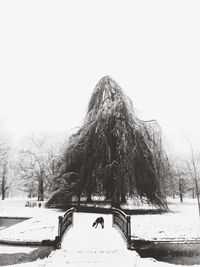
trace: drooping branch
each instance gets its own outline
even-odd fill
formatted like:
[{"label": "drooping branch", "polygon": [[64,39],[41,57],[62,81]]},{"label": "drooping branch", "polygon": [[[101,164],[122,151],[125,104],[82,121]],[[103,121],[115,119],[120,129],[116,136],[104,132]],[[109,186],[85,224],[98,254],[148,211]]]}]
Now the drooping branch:
[{"label": "drooping branch", "polygon": [[[64,155],[62,165],[55,181],[56,195],[62,194],[66,196],[76,194],[79,198],[82,193],[90,199],[92,194],[100,195],[104,196],[108,199],[115,205],[125,201],[128,197],[136,196],[143,199],[144,197],[150,203],[160,206],[165,206],[165,200],[161,186],[161,177],[159,177],[158,166],[162,160],[162,147],[153,134],[154,130],[150,124],[138,119],[135,114],[133,109],[131,100],[123,94],[122,89],[109,77],[103,77],[97,85],[92,95],[88,106],[88,110],[83,125],[70,139]],[[63,176],[73,172],[78,173],[79,177],[76,181],[76,186],[71,186],[71,183],[63,178]],[[61,181],[65,181],[63,186]]]}]

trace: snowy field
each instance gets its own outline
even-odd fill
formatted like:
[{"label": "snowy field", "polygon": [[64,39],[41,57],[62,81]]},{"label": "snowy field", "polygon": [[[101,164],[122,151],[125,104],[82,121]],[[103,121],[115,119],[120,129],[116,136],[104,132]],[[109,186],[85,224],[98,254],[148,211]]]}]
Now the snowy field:
[{"label": "snowy field", "polygon": [[[113,266],[158,267],[171,267],[176,265],[161,262],[148,258],[142,260],[135,251],[128,251],[118,232],[112,228],[111,223],[112,219],[111,215],[103,215],[105,222],[105,229],[100,228],[95,229],[91,227],[93,221],[100,214],[91,214],[77,213],[75,216],[74,228],[70,229],[65,238],[61,249],[52,252],[49,258],[28,263],[24,263],[10,266],[21,267],[40,267],[67,266],[71,267],[86,266]],[[154,240],[193,239],[200,238],[200,222],[196,200],[190,199],[186,199],[183,203],[179,203],[178,198],[169,202],[170,213],[155,215],[136,215],[132,216],[132,235],[139,238]],[[32,240],[53,239],[57,233],[58,216],[64,214],[58,210],[34,207],[34,208],[25,207],[26,200],[13,200],[9,199],[4,201],[0,201],[0,216],[25,217],[32,217],[32,218],[0,231],[0,239],[17,240]],[[0,246],[0,254],[7,253],[14,253],[21,252],[30,253],[33,248],[25,247],[18,247]]]},{"label": "snowy field", "polygon": [[58,220],[58,216],[62,215],[65,213],[55,209],[46,209],[43,207],[39,208],[39,207],[30,208],[32,207],[25,207],[26,200],[22,199],[7,199],[0,202],[0,216],[11,217],[26,217],[30,219],[24,221],[13,226],[4,229],[0,231],[0,240],[7,240],[11,241],[15,240],[20,241],[24,241],[40,242],[45,239],[53,240],[57,234]]},{"label": "snowy field", "polygon": [[132,216],[131,221],[132,231],[132,235],[134,238],[150,240],[171,240],[176,239],[185,240],[189,239],[190,240],[200,239],[200,219],[198,211],[197,200],[195,199],[185,199],[183,203],[179,203],[179,199],[169,199],[169,205],[170,212],[168,213],[150,215],[138,215]]}]

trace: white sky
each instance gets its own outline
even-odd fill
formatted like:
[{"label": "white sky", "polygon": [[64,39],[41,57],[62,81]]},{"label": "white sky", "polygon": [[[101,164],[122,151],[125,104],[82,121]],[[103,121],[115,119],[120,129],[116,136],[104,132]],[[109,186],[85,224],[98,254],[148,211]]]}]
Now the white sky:
[{"label": "white sky", "polygon": [[104,0],[38,1],[18,1],[0,0],[0,119],[4,129],[11,133],[16,140],[30,131],[44,131],[55,132],[66,131],[79,125],[84,117],[88,101],[97,82],[102,76],[109,75],[119,84],[127,95],[131,98],[141,119],[156,119],[161,126],[170,148],[177,153],[184,153],[188,146],[184,134],[195,144],[200,140],[200,92],[200,1],[169,0],[165,1]]}]

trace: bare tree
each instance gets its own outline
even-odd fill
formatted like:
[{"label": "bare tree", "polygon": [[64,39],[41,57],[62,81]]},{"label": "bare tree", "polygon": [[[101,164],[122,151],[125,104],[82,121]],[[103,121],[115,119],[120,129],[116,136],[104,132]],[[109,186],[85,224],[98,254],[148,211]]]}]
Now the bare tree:
[{"label": "bare tree", "polygon": [[196,191],[196,195],[198,204],[199,215],[200,217],[200,207],[199,190],[199,184],[198,186],[199,175],[197,167],[197,161],[195,157],[193,148],[189,140],[187,138],[188,143],[190,147],[191,155],[191,161],[186,161],[187,166],[191,177],[193,180],[195,184]]},{"label": "bare tree", "polygon": [[5,198],[6,192],[8,190],[9,186],[7,183],[7,177],[6,179],[7,175],[7,162],[3,164],[2,167],[2,172],[1,187],[1,192],[2,200],[6,199]]},{"label": "bare tree", "polygon": [[55,144],[51,145],[51,138],[43,133],[38,135],[33,135],[28,138],[23,144],[19,154],[18,167],[18,174],[23,182],[23,190],[28,193],[28,197],[36,196],[36,194],[39,201],[43,201],[46,193],[48,194],[51,191],[53,175],[57,167],[57,163],[59,159],[59,148]]},{"label": "bare tree", "polygon": [[177,183],[177,191],[179,195],[180,199],[180,202],[183,202],[183,198],[185,192],[186,194],[187,188],[187,180],[185,178],[185,172],[184,172],[179,168],[177,168],[174,173],[175,179]]},{"label": "bare tree", "polygon": [[12,189],[15,185],[14,180],[11,174],[12,170],[12,164],[10,158],[10,154],[11,148],[8,141],[7,137],[5,135],[1,134],[0,137],[0,187],[1,197],[3,201],[11,188]]},{"label": "bare tree", "polygon": [[27,193],[29,198],[36,197],[37,195],[37,183],[35,177],[35,161],[33,157],[29,157],[31,156],[28,154],[20,153],[18,159],[16,163],[15,174],[15,175],[18,179],[20,182],[19,190]]},{"label": "bare tree", "polygon": [[192,181],[190,175],[188,172],[188,168],[185,164],[185,161],[179,158],[174,158],[176,159],[171,160],[170,178],[168,186],[168,195],[173,196],[174,199],[177,194],[179,196],[180,202],[183,202],[184,200],[184,195],[189,194],[194,188],[193,183],[194,185],[193,180]]}]

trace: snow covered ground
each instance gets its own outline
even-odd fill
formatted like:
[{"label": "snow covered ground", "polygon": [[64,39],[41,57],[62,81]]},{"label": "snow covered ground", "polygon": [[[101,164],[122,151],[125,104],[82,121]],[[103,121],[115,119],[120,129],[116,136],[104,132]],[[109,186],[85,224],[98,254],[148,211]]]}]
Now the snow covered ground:
[{"label": "snow covered ground", "polygon": [[57,234],[58,224],[58,216],[65,213],[55,209],[48,209],[36,207],[32,208],[28,207],[25,207],[26,200],[20,199],[7,199],[0,202],[0,216],[13,217],[27,217],[31,219],[29,219],[4,229],[0,231],[0,240],[7,240],[11,241],[15,240],[22,241],[31,241],[35,242],[40,241],[47,239],[53,240]]},{"label": "snow covered ground", "polygon": [[198,211],[197,201],[194,199],[185,199],[183,203],[180,203],[178,199],[171,199],[169,203],[169,208],[171,212],[167,213],[150,215],[138,215],[132,216],[131,221],[132,231],[132,235],[137,238],[142,238],[148,240],[171,240],[176,239],[185,240],[189,239],[191,240],[200,239],[200,219]]},{"label": "snow covered ground", "polygon": [[[111,227],[111,215],[103,215],[105,222],[105,229],[100,228],[95,229],[91,227],[93,221],[100,214],[91,214],[77,213],[75,216],[74,228],[70,229],[65,238],[62,245],[62,249],[58,250],[52,252],[49,258],[33,262],[14,265],[16,267],[42,267],[65,266],[67,263],[69,267],[84,266],[113,266],[120,267],[118,266],[153,267],[172,267],[176,265],[160,262],[153,259],[141,259],[135,251],[130,251],[126,249],[126,245],[117,231]],[[200,237],[200,222],[196,200],[190,199],[186,199],[184,203],[179,203],[178,200],[174,200],[168,205],[172,212],[158,215],[136,215],[132,216],[132,235],[140,238],[162,240],[176,238],[195,239]],[[9,216],[32,217],[31,219],[20,223],[0,231],[0,239],[3,238],[26,240],[37,240],[54,238],[57,233],[57,221],[58,216],[63,214],[63,212],[41,208],[30,208],[24,207],[25,200],[7,200],[3,202],[0,200],[0,216]],[[8,252],[13,253],[24,250],[31,251],[31,248],[16,247],[16,249],[5,247],[0,247],[0,253]]]}]

